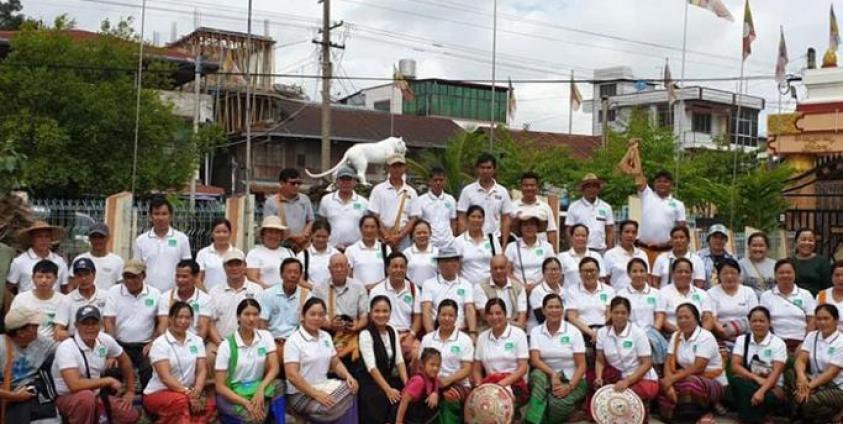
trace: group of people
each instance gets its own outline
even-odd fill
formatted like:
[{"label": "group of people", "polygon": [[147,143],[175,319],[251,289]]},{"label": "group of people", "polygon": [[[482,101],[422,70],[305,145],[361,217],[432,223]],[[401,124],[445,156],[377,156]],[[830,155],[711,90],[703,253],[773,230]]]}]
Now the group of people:
[{"label": "group of people", "polygon": [[[317,209],[300,189],[303,180],[295,168],[281,171],[279,192],[266,200],[258,244],[246,254],[232,244],[232,224],[223,218],[213,224],[213,243],[192,256],[187,236],[171,227],[172,207],[163,197],[150,202],[151,229],[137,237],[130,261],[108,252],[109,227],[98,223],[88,232],[92,250],[67,263],[50,248],[62,236],[61,229],[39,222],[19,234],[30,248],[13,260],[5,282],[15,296],[5,317],[5,334],[0,340],[0,395],[5,422],[25,422],[45,416],[52,404],[69,423],[89,423],[103,416],[116,423],[136,422],[141,412],[162,423],[208,422],[218,415],[222,422],[279,422],[287,415],[318,423],[460,423],[473,388],[494,383],[508,392],[518,421],[537,424],[590,418],[595,391],[605,386],[637,396],[646,410],[669,420],[712,422],[714,416],[734,409],[743,423],[766,422],[778,414],[821,423],[843,421],[843,339],[838,307],[843,305],[843,264],[816,255],[816,237],[809,229],[796,232],[794,256],[773,260],[765,233],[749,235],[746,258],[737,258],[727,251],[728,229],[718,224],[708,228],[705,249],[691,252],[684,205],[672,195],[671,173],[658,172],[650,185],[639,167],[634,174],[642,204],[642,220],[615,223],[611,206],[598,197],[605,183],[591,173],[577,186],[583,197],[572,203],[563,222],[557,223],[550,206],[538,198],[541,177],[531,171],[522,175],[519,200],[495,181],[496,157],[483,154],[476,160],[477,181],[465,187],[457,199],[445,192],[446,172],[432,168],[426,193],[419,195],[406,181],[403,155],[387,158],[387,180],[374,187],[368,199],[356,192],[356,171],[343,165],[336,175],[336,191],[323,196]],[[558,253],[562,239],[571,247]]]}]

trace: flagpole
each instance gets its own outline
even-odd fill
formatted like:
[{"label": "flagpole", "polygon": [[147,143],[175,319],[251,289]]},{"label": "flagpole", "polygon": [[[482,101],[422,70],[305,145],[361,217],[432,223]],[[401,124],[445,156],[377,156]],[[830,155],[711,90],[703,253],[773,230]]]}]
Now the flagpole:
[{"label": "flagpole", "polygon": [[569,127],[568,134],[571,135],[572,133],[572,126],[573,108],[572,101],[571,103],[570,99],[572,99],[574,86],[573,87],[574,81],[574,71],[572,68],[571,75],[571,84],[568,90],[572,92],[569,94],[569,116],[568,114],[569,122]]},{"label": "flagpole", "polygon": [[496,52],[497,18],[497,0],[493,0],[493,27],[492,50],[492,66],[491,75],[492,83],[490,123],[489,151],[492,152],[495,138],[495,108],[496,86]]},{"label": "flagpole", "polygon": [[146,0],[142,0],[141,25],[139,44],[138,63],[136,77],[137,88],[136,99],[136,105],[135,124],[133,142],[132,173],[131,174],[131,192],[134,197],[136,185],[138,155],[140,114],[143,67],[144,36],[145,26]]},{"label": "flagpole", "polygon": [[738,103],[735,121],[735,126],[734,130],[735,136],[732,179],[731,195],[730,228],[734,229],[734,222],[736,201],[735,184],[737,176],[738,158],[740,151],[740,137],[739,139],[740,129],[741,111],[744,83],[744,76],[745,60],[741,60],[738,95],[736,98]]},{"label": "flagpole", "polygon": [[685,147],[684,139],[685,133],[683,126],[684,125],[685,111],[685,104],[682,92],[684,88],[686,61],[687,39],[688,16],[689,4],[688,0],[683,0],[685,6],[684,11],[683,38],[681,71],[680,72],[679,95],[680,111],[678,127],[679,131],[679,137],[680,147],[679,151]]}]

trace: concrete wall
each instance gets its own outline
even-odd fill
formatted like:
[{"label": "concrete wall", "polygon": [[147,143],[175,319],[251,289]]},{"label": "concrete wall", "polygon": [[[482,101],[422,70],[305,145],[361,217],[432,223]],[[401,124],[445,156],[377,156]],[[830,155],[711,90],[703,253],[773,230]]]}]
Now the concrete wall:
[{"label": "concrete wall", "polygon": [[[174,105],[173,113],[177,116],[192,121],[194,116],[195,98],[194,92],[170,91],[158,91],[161,99]],[[199,122],[206,122],[213,121],[214,117],[213,110],[213,97],[208,94],[200,94]]]}]

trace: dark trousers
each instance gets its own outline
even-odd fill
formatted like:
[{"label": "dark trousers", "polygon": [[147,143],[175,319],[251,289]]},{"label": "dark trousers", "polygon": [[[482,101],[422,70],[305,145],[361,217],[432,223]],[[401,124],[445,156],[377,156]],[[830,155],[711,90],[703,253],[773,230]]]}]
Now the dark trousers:
[{"label": "dark trousers", "polygon": [[128,343],[118,342],[130,359],[134,370],[135,370],[138,377],[136,381],[140,383],[140,385],[136,387],[136,393],[140,394],[148,383],[152,376],[152,368],[148,356],[143,354],[143,349],[146,343]]}]

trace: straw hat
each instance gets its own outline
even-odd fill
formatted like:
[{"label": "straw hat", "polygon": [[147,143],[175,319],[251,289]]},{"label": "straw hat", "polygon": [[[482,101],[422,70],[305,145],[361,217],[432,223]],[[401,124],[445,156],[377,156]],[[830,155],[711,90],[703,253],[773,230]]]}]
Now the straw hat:
[{"label": "straw hat", "polygon": [[266,229],[274,229],[282,231],[286,231],[288,229],[282,222],[279,216],[275,215],[264,216],[259,232],[260,234]]},{"label": "straw hat", "polygon": [[64,237],[65,231],[63,228],[50,225],[46,222],[40,220],[35,222],[29,227],[20,231],[18,234],[18,239],[22,244],[31,245],[31,237],[33,232],[43,230],[47,230],[51,232],[51,236],[54,242],[59,240]]},{"label": "straw hat", "polygon": [[584,185],[589,184],[596,183],[602,188],[605,186],[606,182],[598,177],[593,173],[586,173],[577,185],[577,190],[582,191]]},{"label": "straw hat", "polygon": [[516,218],[512,220],[511,228],[513,233],[520,237],[521,235],[521,223],[533,219],[538,220],[538,234],[547,231],[548,221],[548,217],[546,211],[542,208],[530,208],[523,211],[519,212]]}]

